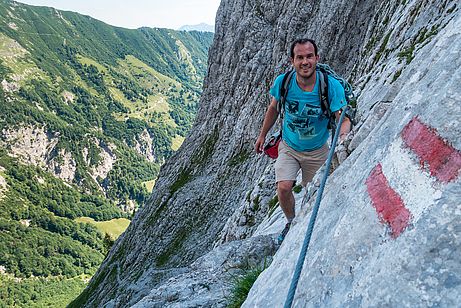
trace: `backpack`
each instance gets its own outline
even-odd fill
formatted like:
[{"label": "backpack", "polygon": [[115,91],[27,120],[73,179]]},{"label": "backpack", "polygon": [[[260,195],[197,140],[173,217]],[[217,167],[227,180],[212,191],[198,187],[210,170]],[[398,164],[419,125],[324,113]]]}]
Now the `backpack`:
[{"label": "backpack", "polygon": [[[320,73],[319,88],[320,99],[322,111],[329,120],[328,129],[332,129],[334,133],[336,126],[336,122],[333,114],[331,113],[328,95],[328,74],[337,80],[338,80],[344,89],[345,93],[346,101],[349,106],[346,115],[349,119],[352,125],[356,124],[355,121],[355,110],[356,98],[351,85],[346,80],[335,73],[327,64],[317,63],[316,71]],[[292,69],[284,75],[282,82],[281,91],[280,90],[281,97],[278,103],[277,110],[283,120],[285,102],[288,91],[288,86],[295,72],[296,71]]]}]

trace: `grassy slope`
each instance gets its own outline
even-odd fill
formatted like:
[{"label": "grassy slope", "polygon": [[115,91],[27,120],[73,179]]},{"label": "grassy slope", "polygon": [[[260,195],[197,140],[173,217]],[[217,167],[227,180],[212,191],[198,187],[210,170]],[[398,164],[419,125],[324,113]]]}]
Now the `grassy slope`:
[{"label": "grassy slope", "polygon": [[111,238],[116,239],[125,231],[131,221],[125,218],[120,218],[112,219],[108,221],[96,221],[90,217],[80,217],[75,219],[78,222],[88,223],[94,225],[100,231],[105,234],[108,234]]}]

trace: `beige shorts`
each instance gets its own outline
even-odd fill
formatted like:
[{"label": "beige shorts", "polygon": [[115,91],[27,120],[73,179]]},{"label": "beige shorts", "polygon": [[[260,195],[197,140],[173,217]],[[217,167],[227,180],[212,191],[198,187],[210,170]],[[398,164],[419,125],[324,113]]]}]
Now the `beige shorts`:
[{"label": "beige shorts", "polygon": [[306,186],[313,178],[318,169],[323,165],[327,158],[329,149],[327,142],[319,149],[311,151],[298,152],[290,147],[283,141],[279,143],[278,153],[278,157],[275,164],[276,182],[283,181],[296,181],[298,170],[302,169],[302,180],[301,185]]}]

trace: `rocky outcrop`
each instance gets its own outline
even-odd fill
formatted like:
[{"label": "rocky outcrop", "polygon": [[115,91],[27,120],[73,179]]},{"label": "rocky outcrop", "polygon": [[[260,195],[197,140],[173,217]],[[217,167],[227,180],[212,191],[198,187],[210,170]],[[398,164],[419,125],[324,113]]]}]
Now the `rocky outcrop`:
[{"label": "rocky outcrop", "polygon": [[6,79],[2,80],[1,84],[3,91],[8,93],[9,92],[15,92],[19,90],[19,88],[20,88],[18,83],[13,81],[14,82],[7,82],[9,81],[5,80]]},{"label": "rocky outcrop", "polygon": [[[2,175],[1,173],[0,174],[0,200],[4,197],[5,193],[8,189],[8,185],[5,179]],[[5,170],[1,165],[0,167],[0,172],[1,172],[2,172]]]},{"label": "rocky outcrop", "polygon": [[153,145],[152,138],[149,133],[145,128],[135,141],[135,149],[139,154],[144,156],[148,160],[152,162],[156,160],[156,158],[154,155],[154,150]]},{"label": "rocky outcrop", "polygon": [[[269,98],[267,92],[275,76],[287,68],[287,50],[292,39],[308,36],[318,41],[322,60],[349,77],[357,87],[360,122],[344,148],[346,155],[337,159],[341,164],[330,177],[312,243],[317,243],[311,250],[295,301],[296,306],[374,306],[403,304],[410,306],[438,305],[445,306],[457,303],[460,299],[459,228],[459,167],[446,167],[441,181],[427,160],[452,153],[456,166],[461,142],[457,115],[459,111],[459,85],[460,16],[457,3],[446,1],[429,2],[424,0],[379,2],[375,1],[283,1],[223,0],[218,11],[215,38],[209,54],[209,67],[196,123],[180,150],[163,166],[149,202],[139,211],[127,231],[119,239],[79,300],[90,306],[123,306],[154,301],[168,306],[187,305],[185,292],[166,303],[167,285],[180,286],[179,280],[189,281],[191,273],[187,268],[197,259],[213,249],[218,250],[230,240],[256,240],[250,236],[275,233],[284,222],[279,210],[270,215],[274,192],[269,159],[254,155],[252,151]],[[305,207],[298,206],[298,220],[271,265],[259,278],[246,303],[248,307],[282,306],[313,201],[312,197]],[[392,222],[379,202],[382,193],[396,196],[395,203],[404,218]],[[448,149],[429,155],[416,143],[431,139],[426,148]],[[308,190],[308,196],[315,196],[315,183]],[[438,166],[445,166],[447,160],[441,158]],[[404,292],[399,291],[402,285],[410,287]],[[218,299],[215,306],[225,305]]]},{"label": "rocky outcrop", "polygon": [[17,157],[24,163],[45,167],[47,162],[50,157],[53,157],[53,152],[58,141],[58,135],[48,135],[45,128],[42,128],[22,125],[17,128],[5,129],[2,132],[1,145],[9,150],[9,152],[13,157]]},{"label": "rocky outcrop", "polygon": [[96,181],[94,182],[99,182],[98,179],[102,180],[107,178],[108,173],[112,170],[115,163],[117,159],[115,152],[116,146],[113,144],[107,144],[103,142],[95,140],[95,143],[98,144],[98,148],[100,151],[98,156],[99,158],[99,162],[97,165],[91,166],[91,177]]},{"label": "rocky outcrop", "polygon": [[49,171],[57,177],[69,183],[74,180],[76,169],[76,163],[71,154],[64,149],[57,150],[56,146],[59,141],[59,133],[51,134],[46,131],[45,127],[36,127],[23,125],[15,129],[4,129],[0,141],[0,145],[8,149],[9,153],[12,157],[17,157],[22,163],[39,166]]},{"label": "rocky outcrop", "polygon": [[75,94],[69,91],[63,91],[61,94],[61,95],[66,103],[73,103],[75,98]]},{"label": "rocky outcrop", "polygon": [[[117,161],[117,146],[114,144],[95,137],[90,137],[85,141],[87,145],[81,151],[80,158],[77,153],[73,155],[68,149],[61,148],[60,144],[60,132],[51,132],[45,127],[27,125],[23,123],[19,123],[16,127],[12,127],[3,129],[0,135],[0,147],[4,148],[10,156],[17,158],[24,164],[38,166],[64,181],[68,184],[77,184],[76,176],[79,160],[84,162],[84,167],[89,176],[94,181],[93,185],[96,187],[105,195],[110,188],[107,180],[110,173],[114,168]],[[118,205],[124,213],[133,213],[139,205],[135,200],[128,199],[118,200]],[[147,146],[144,153],[153,159],[152,150],[152,141],[147,131],[144,131],[140,138]],[[1,177],[0,179],[0,189],[1,187]]]},{"label": "rocky outcrop", "polygon": [[266,264],[270,263],[271,258],[276,249],[273,238],[269,236],[260,236],[255,238],[238,241],[233,241],[220,246],[207,254],[199,258],[184,270],[184,272],[167,280],[165,283],[151,290],[149,294],[140,301],[135,304],[134,307],[162,307],[166,306],[173,307],[221,307],[225,305],[229,297],[230,299],[233,286],[231,282],[248,269],[258,267],[263,269]]},{"label": "rocky outcrop", "polygon": [[48,162],[47,167],[55,176],[71,184],[74,179],[77,166],[75,161],[73,158],[71,153],[67,152],[63,149],[61,149],[56,156],[55,156]]},{"label": "rocky outcrop", "polygon": [[[47,131],[46,127],[38,127],[18,124],[18,127],[3,130],[0,140],[0,146],[4,147],[12,157],[17,157],[22,163],[41,167],[50,172],[55,176],[69,183],[74,181],[77,166],[76,161],[72,154],[64,149],[58,149],[60,133],[51,133]],[[114,151],[117,147],[112,144],[106,144],[94,138],[90,141],[99,149],[99,162],[92,166],[88,156],[88,149],[84,148],[82,153],[84,162],[88,165],[90,174],[96,183],[106,178],[108,174],[113,168],[116,158]],[[101,190],[105,189],[101,186]]]}]

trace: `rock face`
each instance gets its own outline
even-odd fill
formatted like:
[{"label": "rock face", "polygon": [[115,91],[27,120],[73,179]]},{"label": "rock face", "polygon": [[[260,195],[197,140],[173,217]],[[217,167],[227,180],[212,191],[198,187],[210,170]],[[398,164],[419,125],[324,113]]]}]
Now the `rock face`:
[{"label": "rock face", "polygon": [[152,162],[155,161],[154,151],[153,144],[151,137],[146,129],[145,128],[139,136],[139,140],[135,140],[135,148],[138,153],[142,155],[147,159]]},{"label": "rock face", "polygon": [[[461,301],[460,235],[461,231],[460,185],[461,145],[459,122],[461,22],[458,4],[454,1],[358,1],[278,1],[223,0],[218,11],[214,42],[209,55],[209,67],[196,123],[181,148],[163,167],[149,202],[139,211],[128,229],[118,240],[78,302],[91,306],[124,306],[153,304],[184,307],[199,305],[192,291],[188,302],[179,282],[206,270],[197,259],[207,253],[210,258],[233,239],[235,245],[258,240],[251,236],[275,233],[284,221],[279,209],[270,216],[275,191],[270,159],[254,155],[252,151],[269,98],[268,90],[275,76],[287,68],[287,51],[292,39],[309,36],[317,41],[322,59],[340,73],[347,75],[357,87],[360,122],[351,134],[344,150],[351,154],[332,174],[327,184],[308,256],[295,299],[295,307],[325,306],[454,306]],[[270,267],[260,276],[249,295],[245,307],[278,307],[283,305],[314,199],[304,205],[298,204],[296,224],[276,254]],[[212,290],[207,293],[214,301],[199,301],[205,306],[225,306]],[[308,188],[308,194],[315,197],[315,184]],[[265,244],[268,250],[274,244],[270,241]]]},{"label": "rock face", "polygon": [[242,241],[233,241],[220,246],[209,253],[199,258],[189,266],[183,269],[184,273],[178,275],[169,279],[163,284],[158,287],[151,290],[149,294],[133,306],[136,307],[163,307],[167,306],[174,307],[224,307],[231,292],[232,285],[231,281],[241,273],[242,269],[254,267],[259,267],[263,268],[264,263],[259,260],[265,257],[268,263],[276,248],[273,239],[269,236],[260,236]]},{"label": "rock face", "polygon": [[24,126],[13,129],[4,129],[2,132],[2,139],[0,140],[0,144],[4,147],[9,147],[9,150],[12,156],[20,158],[24,163],[42,166],[46,166],[46,162],[50,158],[55,147],[58,142],[57,136],[48,136],[44,128],[33,127],[29,126]]}]

